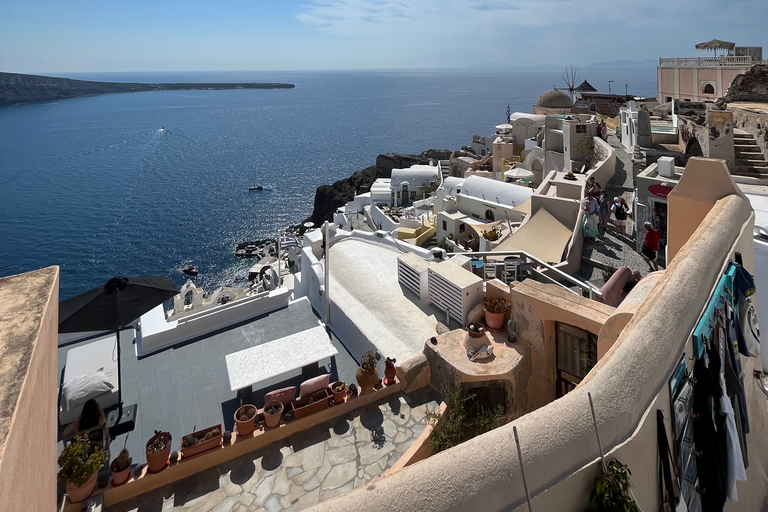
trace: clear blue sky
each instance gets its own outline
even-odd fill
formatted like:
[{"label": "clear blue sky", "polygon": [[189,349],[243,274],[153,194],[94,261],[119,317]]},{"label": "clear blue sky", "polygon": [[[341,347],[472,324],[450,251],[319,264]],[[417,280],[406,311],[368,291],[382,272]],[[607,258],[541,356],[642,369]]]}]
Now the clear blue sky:
[{"label": "clear blue sky", "polygon": [[586,64],[623,59],[641,60],[663,56],[695,56],[694,44],[714,37],[743,45],[768,46],[768,0],[665,0],[661,1],[613,0],[347,0],[211,0],[204,2],[196,0],[0,0],[0,71],[39,73],[98,71],[176,71],[404,68]]}]

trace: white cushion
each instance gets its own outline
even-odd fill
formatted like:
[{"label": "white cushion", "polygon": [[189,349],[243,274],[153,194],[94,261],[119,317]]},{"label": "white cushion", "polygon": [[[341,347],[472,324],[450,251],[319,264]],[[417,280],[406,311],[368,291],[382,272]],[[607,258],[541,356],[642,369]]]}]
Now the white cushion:
[{"label": "white cushion", "polygon": [[114,387],[109,381],[103,367],[90,373],[76,377],[64,383],[62,387],[62,400],[66,409],[70,410],[82,405],[90,399],[95,398],[105,393],[111,392]]}]

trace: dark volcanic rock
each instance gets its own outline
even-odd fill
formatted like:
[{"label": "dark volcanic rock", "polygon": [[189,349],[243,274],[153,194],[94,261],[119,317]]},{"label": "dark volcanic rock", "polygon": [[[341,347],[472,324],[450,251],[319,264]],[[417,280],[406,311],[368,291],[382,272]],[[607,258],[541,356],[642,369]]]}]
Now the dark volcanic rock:
[{"label": "dark volcanic rock", "polygon": [[448,160],[451,154],[451,150],[439,150],[429,149],[418,155],[404,155],[389,153],[377,156],[376,166],[357,171],[351,177],[337,181],[331,185],[324,185],[317,188],[314,201],[313,214],[304,222],[313,222],[317,227],[326,220],[332,221],[334,211],[348,202],[353,200],[355,195],[368,192],[376,179],[382,177],[387,178],[391,177],[391,170],[397,168],[404,168],[420,164],[429,164],[431,160]]}]

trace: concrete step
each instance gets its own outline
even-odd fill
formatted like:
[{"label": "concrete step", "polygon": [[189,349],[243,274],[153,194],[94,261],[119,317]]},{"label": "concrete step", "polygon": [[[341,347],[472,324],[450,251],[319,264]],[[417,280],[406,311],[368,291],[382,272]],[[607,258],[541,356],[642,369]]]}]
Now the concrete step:
[{"label": "concrete step", "polygon": [[756,145],[741,145],[735,144],[734,147],[737,152],[742,151],[740,152],[749,153],[760,153],[762,152],[760,147],[755,144]]},{"label": "concrete step", "polygon": [[738,131],[734,132],[734,138],[737,139],[752,139],[755,137],[750,133],[740,133]]},{"label": "concrete step", "polygon": [[768,167],[768,163],[764,160],[742,159],[736,158],[736,165],[756,167]]},{"label": "concrete step", "polygon": [[756,147],[758,146],[757,142],[753,139],[734,139],[734,145],[736,146],[747,147]]},{"label": "concrete step", "polygon": [[745,176],[760,177],[768,176],[768,168],[757,168],[749,166],[743,166],[737,165],[734,170],[732,174]]}]

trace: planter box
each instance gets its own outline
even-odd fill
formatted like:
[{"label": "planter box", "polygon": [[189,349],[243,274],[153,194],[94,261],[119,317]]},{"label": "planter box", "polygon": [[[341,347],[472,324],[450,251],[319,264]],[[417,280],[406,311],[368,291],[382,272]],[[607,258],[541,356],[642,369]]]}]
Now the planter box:
[{"label": "planter box", "polygon": [[[300,419],[325,409],[329,406],[329,400],[331,395],[327,388],[325,388],[291,403],[293,414],[295,419]],[[309,403],[310,399],[314,400],[311,404]]]},{"label": "planter box", "polygon": [[[191,435],[199,439],[201,439],[209,432],[215,429],[219,430],[220,434],[206,441],[199,441],[196,445],[185,447],[180,447],[181,459],[184,460],[212,449],[220,447],[223,437],[222,432],[223,432],[221,423],[193,433]],[[182,438],[182,445],[184,440],[184,435]]]}]

